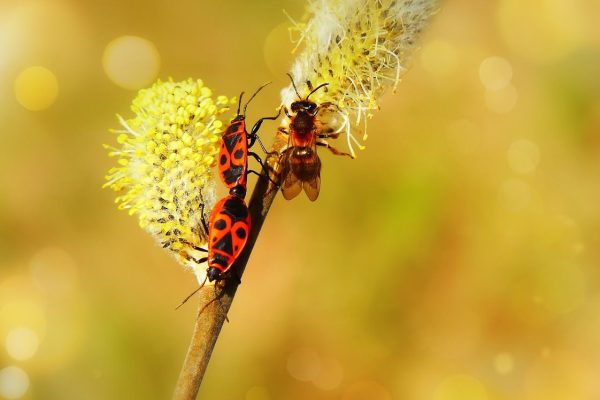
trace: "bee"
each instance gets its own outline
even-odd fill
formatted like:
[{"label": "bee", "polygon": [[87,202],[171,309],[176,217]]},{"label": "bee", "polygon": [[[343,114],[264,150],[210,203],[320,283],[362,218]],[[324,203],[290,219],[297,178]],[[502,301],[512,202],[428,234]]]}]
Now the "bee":
[{"label": "bee", "polygon": [[317,146],[327,147],[334,155],[344,155],[353,158],[350,154],[341,152],[330,145],[324,140],[328,138],[337,138],[339,133],[323,129],[317,118],[318,113],[323,109],[336,106],[329,102],[318,104],[308,99],[311,95],[320,89],[327,87],[328,83],[319,84],[314,90],[308,81],[310,93],[304,97],[300,96],[292,76],[288,74],[298,98],[290,106],[291,112],[284,106],[284,112],[290,121],[288,127],[280,127],[279,131],[288,137],[288,143],[280,158],[281,172],[280,178],[283,197],[287,200],[294,199],[303,189],[310,201],[315,201],[319,195],[321,180],[320,176],[321,162],[317,152]]}]

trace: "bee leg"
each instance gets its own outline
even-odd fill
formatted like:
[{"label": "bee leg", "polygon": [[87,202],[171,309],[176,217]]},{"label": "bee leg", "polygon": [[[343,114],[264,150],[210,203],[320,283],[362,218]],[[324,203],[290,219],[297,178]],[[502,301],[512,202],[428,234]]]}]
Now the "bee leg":
[{"label": "bee leg", "polygon": [[317,137],[321,139],[326,139],[328,138],[337,139],[340,135],[342,133],[331,130],[325,133],[318,134]]},{"label": "bee leg", "polygon": [[331,107],[337,109],[337,111],[342,111],[340,107],[336,104],[331,102],[324,102],[319,105],[319,108],[327,108]]},{"label": "bee leg", "polygon": [[334,154],[336,155],[347,156],[351,158],[354,158],[351,154],[343,152],[342,152],[338,150],[332,146],[325,142],[316,141],[316,145],[320,146],[325,147],[329,150]]}]

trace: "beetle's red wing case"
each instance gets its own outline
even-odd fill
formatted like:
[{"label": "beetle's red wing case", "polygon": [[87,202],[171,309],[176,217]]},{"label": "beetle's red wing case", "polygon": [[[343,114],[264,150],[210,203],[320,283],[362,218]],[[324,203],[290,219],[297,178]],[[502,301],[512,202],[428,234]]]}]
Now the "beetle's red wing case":
[{"label": "beetle's red wing case", "polygon": [[226,187],[230,189],[238,185],[246,185],[247,162],[248,148],[248,139],[246,129],[245,120],[240,115],[230,123],[222,137],[219,155],[219,172],[221,179]]},{"label": "beetle's red wing case", "polygon": [[223,273],[228,271],[244,247],[248,237],[251,223],[250,216],[246,203],[243,199],[233,195],[228,195],[216,204],[211,215],[209,225],[209,230],[208,261],[210,266],[218,269]]}]

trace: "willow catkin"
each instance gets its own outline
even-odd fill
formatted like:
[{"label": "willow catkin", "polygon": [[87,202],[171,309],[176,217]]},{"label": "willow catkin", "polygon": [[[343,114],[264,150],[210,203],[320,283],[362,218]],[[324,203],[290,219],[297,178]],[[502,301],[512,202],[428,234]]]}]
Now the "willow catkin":
[{"label": "willow catkin", "polygon": [[[308,4],[309,18],[304,23],[297,23],[293,29],[300,33],[299,45],[304,46],[292,65],[291,72],[302,97],[308,94],[311,88],[326,82],[328,87],[311,95],[311,100],[320,103],[333,103],[337,117],[337,130],[346,132],[350,153],[355,156],[354,145],[363,148],[352,132],[358,130],[363,130],[363,140],[366,139],[366,122],[379,107],[379,99],[388,87],[395,89],[407,67],[411,56],[418,43],[420,34],[438,7],[439,0],[310,0]],[[298,97],[291,84],[281,92],[282,104],[288,108]]]},{"label": "willow catkin", "polygon": [[111,156],[118,157],[117,166],[110,169],[104,186],[109,187],[119,193],[115,200],[119,209],[128,210],[130,215],[137,215],[140,226],[153,236],[160,246],[170,251],[182,265],[190,267],[196,274],[199,280],[203,282],[206,268],[194,261],[205,255],[195,248],[206,246],[206,235],[202,223],[202,209],[207,216],[215,203],[215,183],[214,168],[219,147],[219,140],[224,124],[221,118],[234,100],[223,96],[213,97],[212,91],[199,80],[189,79],[181,82],[156,82],[151,88],[140,90],[130,107],[135,116],[127,120],[118,116],[123,129],[115,130],[119,147],[108,146]]}]

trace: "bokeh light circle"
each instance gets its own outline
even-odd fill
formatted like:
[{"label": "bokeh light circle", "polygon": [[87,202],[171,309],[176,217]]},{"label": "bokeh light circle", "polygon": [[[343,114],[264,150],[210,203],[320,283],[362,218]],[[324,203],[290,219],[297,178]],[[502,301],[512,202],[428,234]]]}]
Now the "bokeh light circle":
[{"label": "bokeh light circle", "polygon": [[510,49],[529,59],[540,62],[546,62],[566,56],[585,41],[585,31],[582,22],[584,16],[581,11],[580,2],[574,1],[538,1],[500,0],[497,7],[497,18],[498,30]]},{"label": "bokeh light circle", "polygon": [[265,388],[261,386],[254,386],[247,391],[245,398],[245,400],[270,400],[271,398],[266,388]]},{"label": "bokeh light circle", "polygon": [[20,368],[13,366],[9,366],[0,370],[0,396],[1,396],[7,399],[17,399],[23,396],[28,390],[30,382],[27,373]]},{"label": "bokeh light circle", "polygon": [[287,54],[290,50],[290,44],[289,23],[285,22],[273,28],[264,41],[263,51],[265,62],[270,71],[274,75],[283,75],[289,70],[289,60],[285,57],[281,57],[281,54]]},{"label": "bokeh light circle", "polygon": [[321,358],[320,363],[320,370],[318,375],[313,382],[315,386],[322,390],[332,390],[337,388],[341,383],[343,378],[344,372],[342,366],[338,360],[331,358]]},{"label": "bokeh light circle", "polygon": [[38,111],[46,109],[52,105],[57,99],[59,88],[58,82],[56,76],[49,70],[41,66],[33,66],[25,69],[19,73],[14,82],[14,90],[17,101],[25,108],[31,111]]},{"label": "bokeh light circle", "polygon": [[514,367],[514,363],[513,358],[510,354],[506,353],[500,353],[495,356],[494,361],[494,367],[498,374],[504,375],[508,374],[513,371]]},{"label": "bokeh light circle", "polygon": [[540,160],[540,152],[538,146],[534,143],[525,139],[520,139],[511,144],[507,152],[507,160],[510,167],[514,172],[525,174],[534,172]]},{"label": "bokeh light circle", "polygon": [[137,36],[122,36],[110,42],[105,48],[102,60],[103,67],[109,79],[119,86],[128,89],[139,89],[152,83],[156,78],[158,74],[160,65],[160,56],[158,51],[154,44],[148,40]]},{"label": "bokeh light circle", "polygon": [[507,86],[511,81],[513,74],[513,70],[511,65],[505,58],[495,56],[486,58],[480,65],[479,72],[480,81],[487,90],[500,90]]},{"label": "bokeh light circle", "polygon": [[486,90],[485,95],[485,103],[488,109],[498,114],[505,114],[511,111],[515,106],[517,102],[518,98],[518,93],[516,89],[513,85],[509,84],[503,88],[499,90]]},{"label": "bokeh light circle", "polygon": [[392,397],[389,391],[382,385],[378,382],[370,380],[366,380],[364,381],[359,381],[352,384],[346,389],[342,396],[342,400],[362,400],[366,399],[373,400],[392,400]]},{"label": "bokeh light circle", "polygon": [[488,400],[487,392],[484,385],[478,380],[471,376],[462,374],[458,374],[446,378],[436,389],[434,400]]},{"label": "bokeh light circle", "polygon": [[16,360],[21,361],[27,360],[33,357],[37,351],[39,344],[39,339],[37,334],[32,329],[25,327],[17,327],[9,332],[6,337],[5,343],[7,352],[10,356]]},{"label": "bokeh light circle", "polygon": [[78,286],[79,282],[79,271],[77,266],[71,255],[61,248],[53,246],[49,246],[41,249],[34,254],[31,260],[31,275],[36,286],[48,294],[61,295],[71,294]]},{"label": "bokeh light circle", "polygon": [[318,356],[314,350],[307,348],[299,348],[290,354],[287,363],[287,370],[292,377],[298,380],[307,382],[316,379],[320,371],[320,361]]},{"label": "bokeh light circle", "polygon": [[[39,302],[30,299],[10,298],[0,306],[0,333],[5,339],[7,334],[16,327],[21,326],[25,326],[35,331],[39,339],[42,340],[46,334],[47,322],[43,304]],[[8,293],[11,288],[10,281],[0,285],[0,294],[3,290]]]}]

